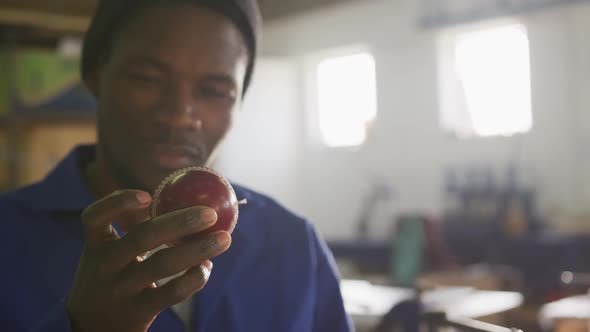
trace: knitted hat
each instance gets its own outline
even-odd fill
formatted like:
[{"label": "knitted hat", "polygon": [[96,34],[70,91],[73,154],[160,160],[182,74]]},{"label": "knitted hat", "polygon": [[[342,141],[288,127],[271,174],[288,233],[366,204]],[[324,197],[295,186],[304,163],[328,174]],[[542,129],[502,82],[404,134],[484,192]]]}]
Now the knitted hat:
[{"label": "knitted hat", "polygon": [[[84,39],[81,60],[81,73],[83,80],[87,79],[89,74],[99,63],[103,51],[109,48],[120,24],[133,13],[153,3],[168,4],[176,3],[180,0],[100,0],[89,28]],[[258,41],[260,37],[262,21],[257,0],[182,0],[182,1],[209,8],[229,18],[243,35],[249,54],[249,59],[244,84],[244,94],[250,82],[254,66]]]}]

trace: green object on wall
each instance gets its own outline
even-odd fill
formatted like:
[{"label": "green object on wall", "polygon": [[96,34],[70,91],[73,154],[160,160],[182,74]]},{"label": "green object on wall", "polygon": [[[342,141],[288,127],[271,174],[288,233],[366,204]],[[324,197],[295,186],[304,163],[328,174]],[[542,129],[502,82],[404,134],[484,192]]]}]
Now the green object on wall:
[{"label": "green object on wall", "polygon": [[[34,107],[44,103],[56,97],[80,83],[78,58],[65,58],[54,51],[37,49],[19,49],[10,55],[7,50],[0,50],[0,114],[6,114],[9,110],[10,105],[8,84],[12,84],[18,103],[26,107]],[[12,73],[13,77],[9,77],[9,64],[13,64]]]},{"label": "green object on wall", "polygon": [[8,73],[7,69],[5,65],[6,61],[6,53],[4,50],[0,50],[0,115],[6,114],[9,106],[8,91],[7,81],[8,79]]},{"label": "green object on wall", "polygon": [[79,73],[79,60],[62,57],[55,52],[40,50],[21,50],[16,53],[15,59],[16,89],[19,101],[28,107],[37,105],[45,102],[74,86],[80,82]]}]

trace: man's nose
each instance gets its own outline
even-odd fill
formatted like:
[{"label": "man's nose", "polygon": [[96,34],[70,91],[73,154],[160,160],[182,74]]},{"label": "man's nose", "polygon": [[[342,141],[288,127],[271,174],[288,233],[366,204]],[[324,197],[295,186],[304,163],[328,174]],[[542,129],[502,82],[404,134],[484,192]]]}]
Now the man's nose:
[{"label": "man's nose", "polygon": [[162,108],[158,113],[158,120],[163,123],[173,128],[186,129],[200,129],[202,123],[200,117],[200,115],[194,95],[192,86],[189,84],[184,83],[180,84],[177,84],[169,89],[166,94],[166,101]]}]

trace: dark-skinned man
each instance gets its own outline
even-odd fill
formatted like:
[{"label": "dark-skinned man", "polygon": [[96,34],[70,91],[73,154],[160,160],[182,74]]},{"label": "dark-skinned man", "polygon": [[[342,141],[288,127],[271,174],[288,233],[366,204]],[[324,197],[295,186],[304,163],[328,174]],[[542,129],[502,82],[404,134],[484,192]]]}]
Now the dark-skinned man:
[{"label": "dark-skinned man", "polygon": [[150,194],[163,178],[175,170],[190,166],[208,165],[231,126],[233,114],[238,111],[252,75],[261,25],[257,2],[253,0],[101,0],[84,41],[81,76],[98,101],[97,145],[76,147],[42,182],[0,196],[2,225],[0,331],[119,331],[123,332],[166,331],[349,331],[351,327],[344,310],[334,261],[326,246],[308,222],[292,214],[269,198],[235,185],[238,198],[249,200],[241,209],[238,225],[232,234],[221,232],[199,237],[158,251],[144,259],[143,254],[209,227],[216,221],[215,211],[205,207],[195,207],[151,219],[148,212],[152,199]]}]

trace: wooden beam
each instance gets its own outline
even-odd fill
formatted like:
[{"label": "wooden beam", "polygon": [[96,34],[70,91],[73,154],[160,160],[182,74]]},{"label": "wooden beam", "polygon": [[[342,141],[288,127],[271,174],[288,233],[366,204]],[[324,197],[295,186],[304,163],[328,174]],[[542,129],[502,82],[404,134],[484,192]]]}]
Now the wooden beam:
[{"label": "wooden beam", "polygon": [[50,13],[48,12],[29,10],[6,8],[0,8],[0,24],[12,26],[27,26],[58,31],[84,33],[89,25],[90,22],[90,18],[86,16],[78,16]]},{"label": "wooden beam", "polygon": [[9,8],[28,11],[42,12],[72,16],[91,16],[98,1],[96,0],[1,0],[0,8]]}]

